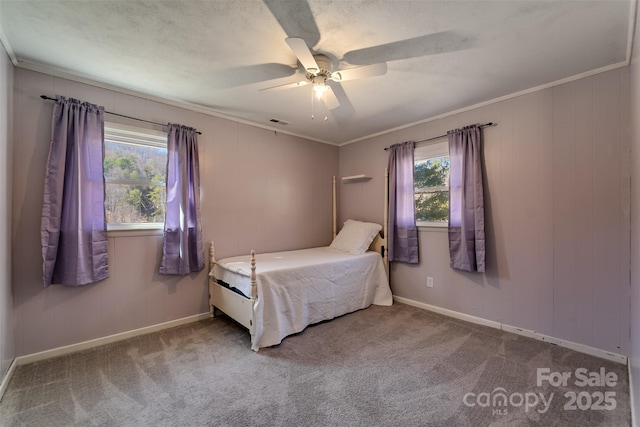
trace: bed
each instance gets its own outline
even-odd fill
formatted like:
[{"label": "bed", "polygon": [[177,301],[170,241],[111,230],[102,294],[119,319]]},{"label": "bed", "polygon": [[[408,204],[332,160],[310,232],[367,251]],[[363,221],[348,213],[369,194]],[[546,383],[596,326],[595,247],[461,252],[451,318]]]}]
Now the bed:
[{"label": "bed", "polygon": [[270,253],[245,255],[216,260],[213,241],[210,247],[209,299],[210,317],[215,316],[217,309],[247,328],[251,336],[251,349],[257,351],[261,348],[280,344],[285,337],[302,331],[309,325],[334,318],[372,305],[391,305],[393,300],[388,281],[385,248],[386,227],[365,221],[346,220],[340,232],[336,234],[335,213],[335,181],[334,177],[334,238],[330,246]]}]

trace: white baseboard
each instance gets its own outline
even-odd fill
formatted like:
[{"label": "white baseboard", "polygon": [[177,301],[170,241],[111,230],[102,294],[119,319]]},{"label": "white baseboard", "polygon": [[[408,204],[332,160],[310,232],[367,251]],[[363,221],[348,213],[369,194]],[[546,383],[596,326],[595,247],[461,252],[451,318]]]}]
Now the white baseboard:
[{"label": "white baseboard", "polygon": [[637,417],[638,415],[635,411],[635,407],[634,385],[635,383],[632,371],[632,360],[631,356],[628,360],[628,365],[629,388],[630,403],[631,411],[631,425],[634,427],[640,427],[640,421]]},{"label": "white baseboard", "polygon": [[207,312],[150,326],[95,339],[56,348],[23,356],[17,357],[14,362],[18,366],[27,364],[84,350],[119,341],[137,336],[143,335],[185,324],[209,318],[209,313]]},{"label": "white baseboard", "polygon": [[1,401],[7,388],[10,381],[17,365],[16,359],[14,359],[9,367],[9,369],[0,383],[0,401]]},{"label": "white baseboard", "polygon": [[503,324],[501,328],[505,331],[514,333],[536,339],[554,344],[566,348],[618,363],[627,364],[628,360],[627,356],[622,355],[615,353],[566,340],[561,339],[529,330],[526,330],[508,325]]},{"label": "white baseboard", "polygon": [[516,327],[474,316],[439,307],[397,296],[393,296],[395,301],[431,311],[451,317],[478,324],[499,329],[520,335],[543,341],[576,351],[619,363],[628,364],[628,359],[626,356],[581,344],[561,339],[529,330]]},{"label": "white baseboard", "polygon": [[498,329],[501,329],[501,323],[470,315],[428,304],[402,297],[396,296],[394,294],[393,298],[395,301],[430,311],[466,321]]}]

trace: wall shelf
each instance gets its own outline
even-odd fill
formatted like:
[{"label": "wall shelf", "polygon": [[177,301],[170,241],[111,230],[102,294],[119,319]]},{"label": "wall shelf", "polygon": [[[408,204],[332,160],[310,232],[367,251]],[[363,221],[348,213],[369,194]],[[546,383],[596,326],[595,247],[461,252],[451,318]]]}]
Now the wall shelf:
[{"label": "wall shelf", "polygon": [[341,179],[343,183],[348,183],[363,182],[368,181],[372,179],[372,177],[364,175],[365,174],[359,174],[361,175],[357,175],[342,177]]}]

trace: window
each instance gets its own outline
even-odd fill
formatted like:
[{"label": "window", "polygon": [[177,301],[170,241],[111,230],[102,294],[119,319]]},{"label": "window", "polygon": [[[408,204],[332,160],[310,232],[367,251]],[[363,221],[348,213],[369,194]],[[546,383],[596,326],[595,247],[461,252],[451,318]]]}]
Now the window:
[{"label": "window", "polygon": [[447,140],[442,142],[416,147],[414,153],[414,181],[415,213],[417,225],[444,226],[448,224],[449,196],[449,175],[450,165]]},{"label": "window", "polygon": [[105,192],[105,210],[108,230],[137,229],[163,228],[166,200],[167,133],[110,123],[105,123],[104,160]]}]

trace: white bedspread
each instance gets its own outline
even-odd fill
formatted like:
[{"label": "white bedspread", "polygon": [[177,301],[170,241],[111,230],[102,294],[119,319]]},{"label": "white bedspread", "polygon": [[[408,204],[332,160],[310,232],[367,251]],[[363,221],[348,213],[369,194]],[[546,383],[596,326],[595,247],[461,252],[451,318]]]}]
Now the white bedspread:
[{"label": "white bedspread", "polygon": [[[254,350],[278,344],[288,335],[302,331],[308,325],[329,319],[373,305],[392,305],[392,297],[381,256],[373,251],[360,255],[353,255],[333,250],[327,247],[316,248],[256,255],[256,266],[258,299],[254,306],[256,318]],[[250,295],[250,256],[238,256],[218,261],[213,271],[215,277],[236,288],[246,295]]]}]

